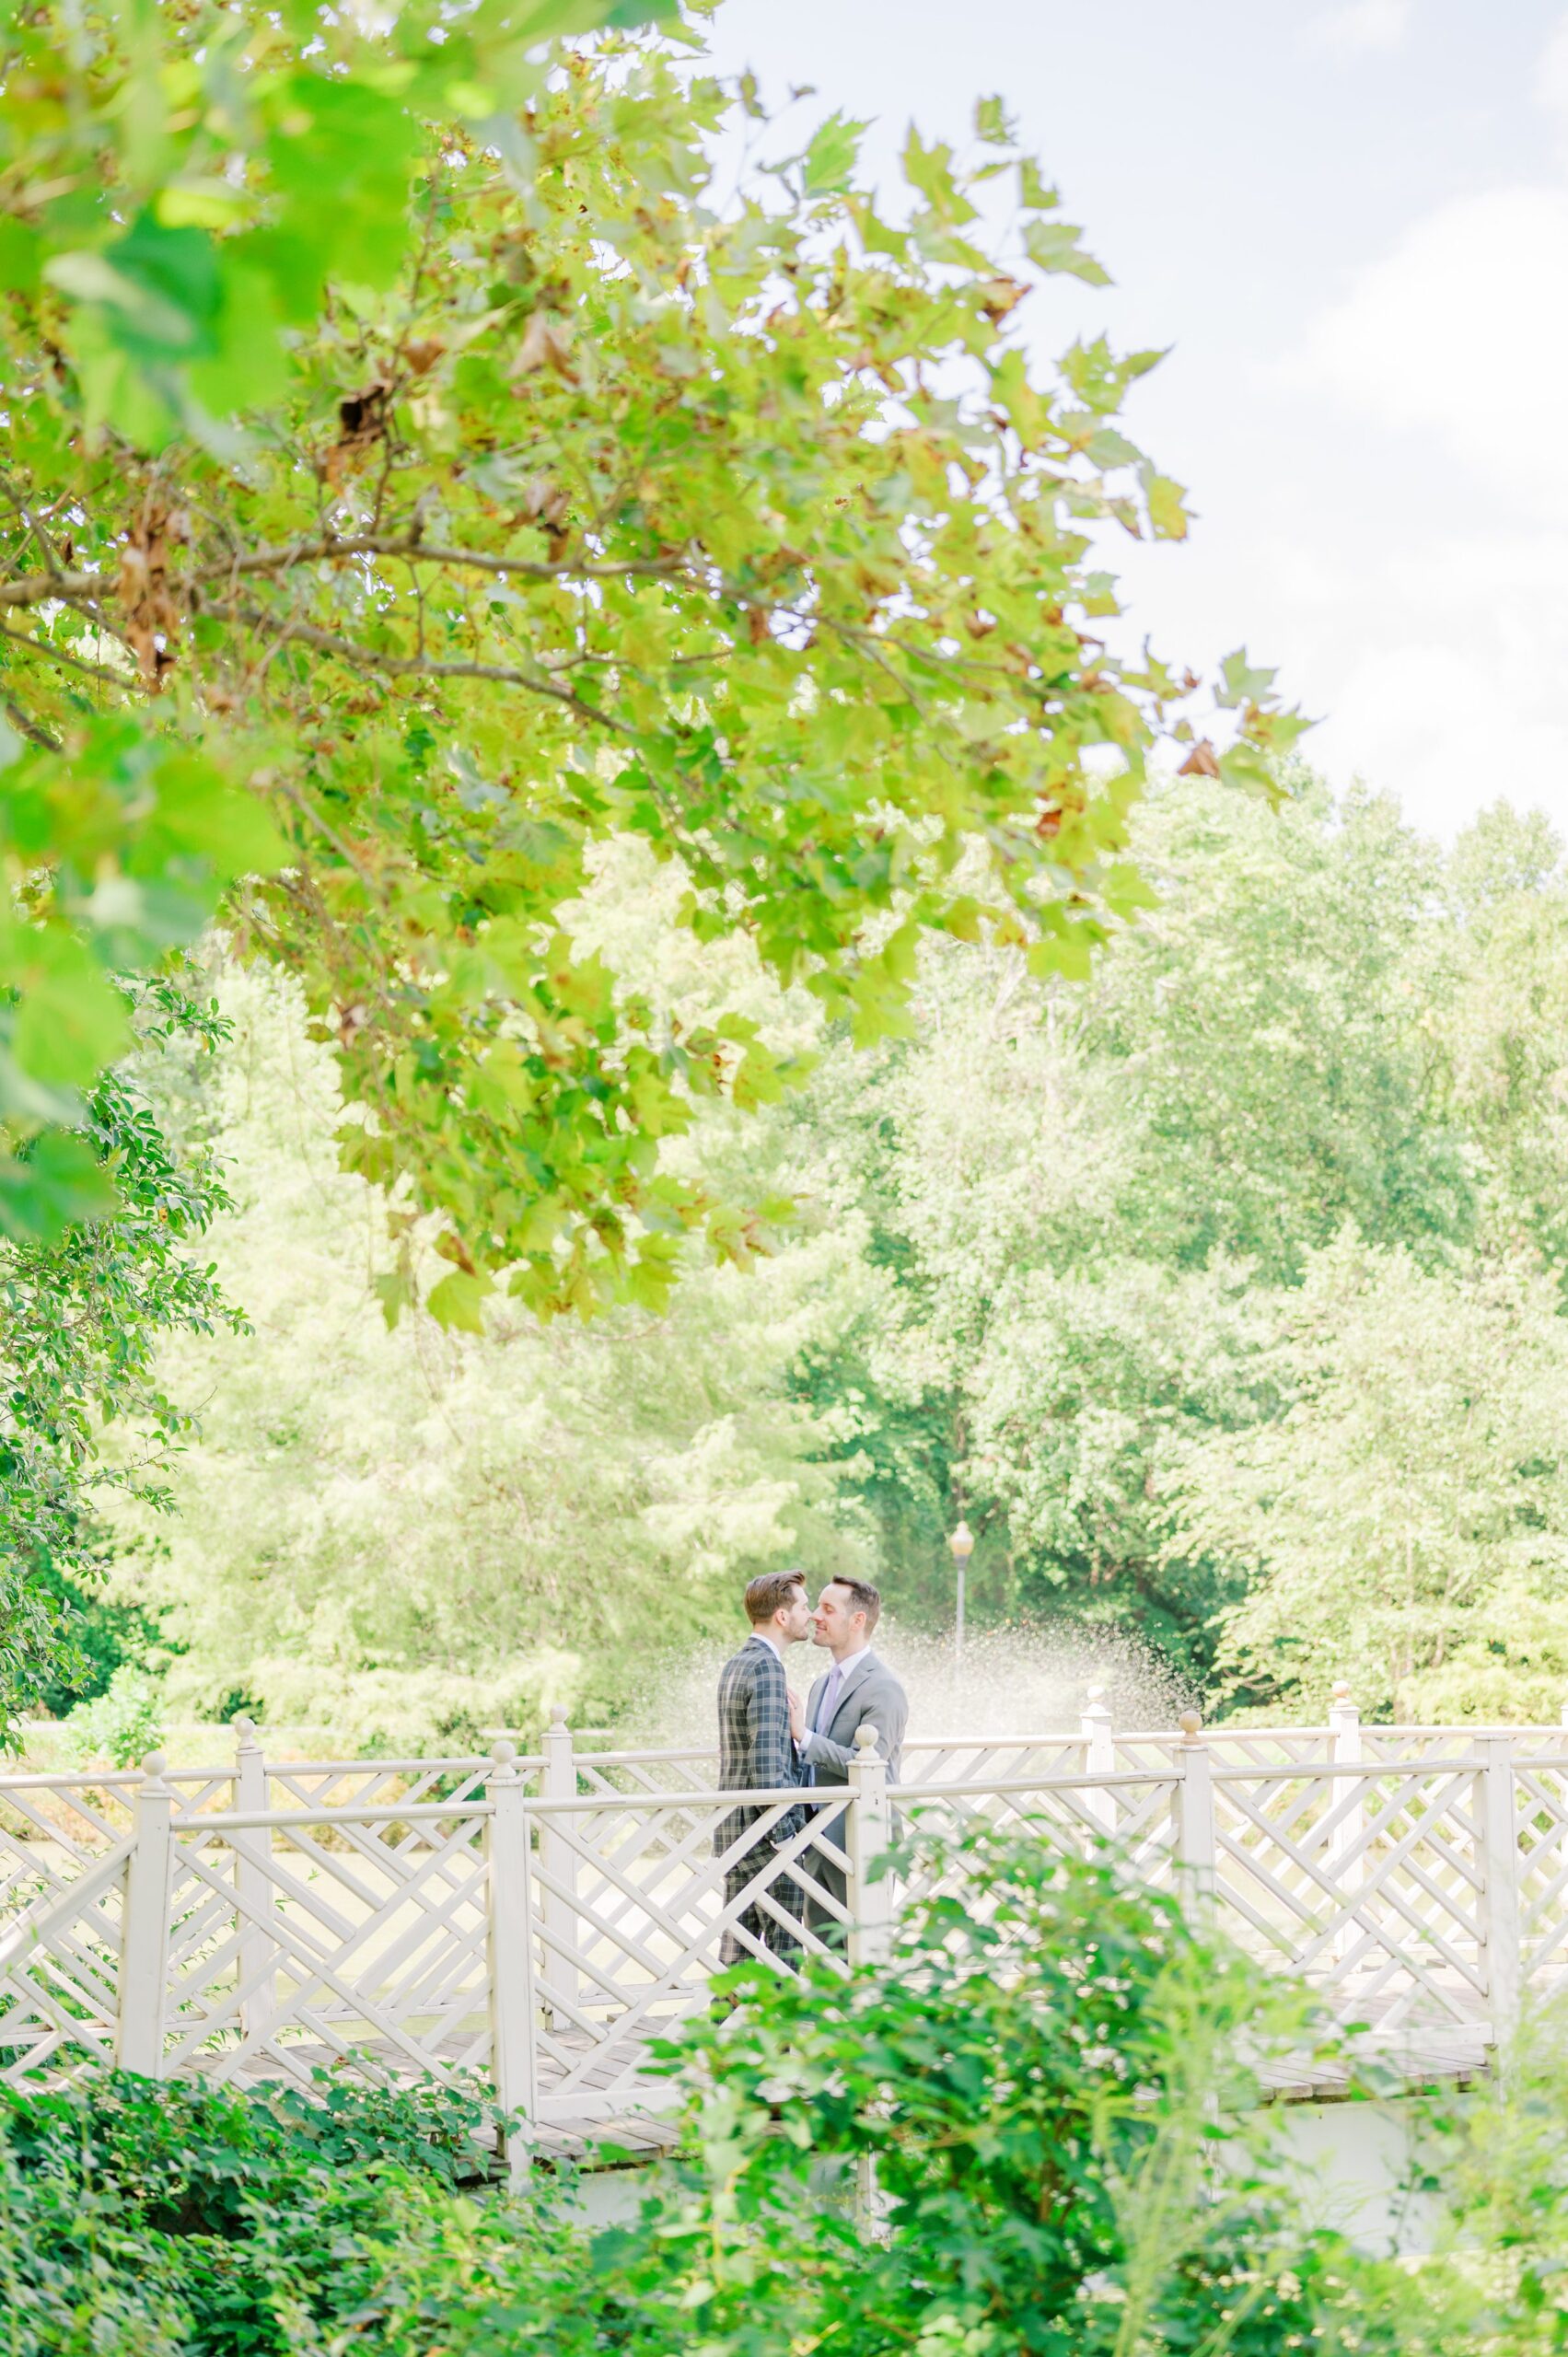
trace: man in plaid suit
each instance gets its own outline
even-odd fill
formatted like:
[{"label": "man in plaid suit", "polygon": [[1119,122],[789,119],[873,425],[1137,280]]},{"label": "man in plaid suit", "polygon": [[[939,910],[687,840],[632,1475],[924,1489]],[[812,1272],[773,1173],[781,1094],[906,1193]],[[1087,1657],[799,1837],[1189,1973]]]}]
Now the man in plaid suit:
[{"label": "man in plaid suit", "polygon": [[[791,1731],[784,1648],[808,1636],[813,1621],[803,1574],[796,1571],[759,1576],[745,1590],[745,1608],[752,1628],[749,1640],[722,1669],[718,1691],[721,1791],[772,1790],[802,1781]],[[727,1905],[766,1867],[768,1852],[791,1840],[801,1828],[801,1811],[787,1809],[771,1824],[772,1809],[741,1805],[729,1810],[714,1833],[714,1854],[723,1855],[759,1824],[761,1829],[739,1850],[725,1871],[725,1898]],[[727,1966],[764,1949],[787,1963],[798,1957],[800,1943],[771,1910],[754,1901],[737,1919],[747,1938],[726,1926],[721,1946],[721,1961]],[[767,1887],[773,1904],[798,1923],[804,1901],[797,1884],[781,1874]]]}]

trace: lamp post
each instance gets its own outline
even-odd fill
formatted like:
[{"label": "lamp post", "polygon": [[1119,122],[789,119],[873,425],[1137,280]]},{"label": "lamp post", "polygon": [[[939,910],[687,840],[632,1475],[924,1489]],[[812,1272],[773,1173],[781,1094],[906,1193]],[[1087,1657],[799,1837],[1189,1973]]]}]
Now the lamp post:
[{"label": "lamp post", "polygon": [[963,1659],[965,1631],[966,1570],[975,1542],[965,1520],[961,1519],[948,1540],[956,1569],[955,1659],[959,1662]]}]

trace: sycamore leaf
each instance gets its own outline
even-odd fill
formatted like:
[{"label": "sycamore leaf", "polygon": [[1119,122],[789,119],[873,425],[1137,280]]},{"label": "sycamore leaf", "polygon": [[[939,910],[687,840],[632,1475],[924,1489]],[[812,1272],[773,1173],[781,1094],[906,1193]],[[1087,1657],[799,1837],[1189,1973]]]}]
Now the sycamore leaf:
[{"label": "sycamore leaf", "polygon": [[1216,780],[1220,774],[1219,760],[1213,743],[1205,737],[1198,741],[1179,768],[1177,774],[1183,776],[1202,776]]},{"label": "sycamore leaf", "polygon": [[803,158],[802,183],[806,197],[811,198],[845,192],[857,163],[860,140],[868,124],[863,121],[852,121],[836,111],[819,127]]},{"label": "sycamore leaf", "polygon": [[1024,233],[1025,249],[1036,267],[1048,273],[1070,273],[1094,285],[1108,285],[1112,282],[1101,264],[1084,250],[1079,242],[1083,233],[1081,227],[1074,225],[1036,220],[1029,223]]},{"label": "sycamore leaf", "polygon": [[1254,669],[1249,666],[1243,647],[1225,656],[1220,667],[1224,688],[1216,692],[1216,702],[1226,708],[1262,702],[1269,695],[1277,674],[1276,668]]},{"label": "sycamore leaf", "polygon": [[[68,934],[35,932],[19,962],[20,1000],[12,1028],[12,1050],[22,1071],[52,1086],[83,1086],[131,1045],[131,1030],[122,996],[100,972],[85,947]],[[30,940],[26,931],[18,928],[11,939]]]},{"label": "sycamore leaf", "polygon": [[1153,532],[1156,538],[1179,540],[1187,538],[1189,519],[1184,504],[1184,488],[1171,479],[1160,474],[1146,463],[1139,472]]},{"label": "sycamore leaf", "polygon": [[377,1273],[372,1280],[372,1289],[380,1302],[388,1330],[395,1329],[403,1310],[413,1306],[415,1299],[413,1288],[406,1272],[401,1270]]},{"label": "sycamore leaf", "polygon": [[494,1290],[494,1280],[488,1276],[459,1269],[450,1271],[435,1285],[427,1297],[426,1307],[439,1325],[481,1335],[483,1331],[482,1303]]},{"label": "sycamore leaf", "polygon": [[1016,124],[1007,115],[1004,102],[1000,96],[978,98],[974,110],[974,124],[976,135],[989,145],[1005,145],[1012,144],[1016,136]]},{"label": "sycamore leaf", "polygon": [[1035,160],[1031,158],[1023,158],[1018,165],[1020,203],[1024,210],[1037,212],[1053,210],[1060,203],[1059,192],[1044,180]]}]

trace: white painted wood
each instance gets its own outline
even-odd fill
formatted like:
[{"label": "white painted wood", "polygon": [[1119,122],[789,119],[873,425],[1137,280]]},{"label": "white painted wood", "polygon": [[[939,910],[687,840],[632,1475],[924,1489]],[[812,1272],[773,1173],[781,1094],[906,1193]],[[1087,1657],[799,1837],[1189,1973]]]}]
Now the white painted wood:
[{"label": "white painted wood", "polygon": [[486,1791],[493,1806],[485,1829],[488,1899],[487,1945],[493,2069],[500,2107],[518,2119],[506,2139],[508,2166],[514,2184],[526,2177],[532,2156],[532,2131],[539,2116],[537,1991],[534,1954],[535,1917],[532,1898],[531,1833],[526,1784],[517,1771],[515,1747],[504,1739],[495,1743]]},{"label": "white painted wood", "polygon": [[[736,1950],[784,1971],[801,1952],[834,1968],[888,1954],[899,1890],[867,1871],[889,1835],[890,1795],[873,1746],[852,1768],[849,1790],[719,1794],[703,1781],[703,1753],[575,1755],[561,1720],[537,1759],[267,1763],[243,1728],[233,1768],[0,1779],[0,1979],[7,2039],[0,2067],[13,2083],[118,2053],[131,2067],[235,2079],[334,2068],[380,2081],[494,2067],[533,2131],[629,2118],[663,2099],[645,2073],[645,2046],[703,2004],[723,1954]],[[1111,1819],[1126,1869],[1152,1888],[1174,1890],[1267,1968],[1305,1977],[1337,2019],[1374,2022],[1378,2038],[1504,2035],[1524,1982],[1546,1991],[1568,1982],[1568,1743],[1557,1729],[1360,1729],[1343,1694],[1328,1728],[1113,1737],[1099,1724],[1061,1738],[927,1742],[896,1800],[916,1837],[990,1821],[1079,1855]],[[909,1868],[903,1905],[938,1889],[977,1906],[961,1856],[934,1848]],[[757,1829],[715,1856],[714,1830],[742,1797],[761,1813]],[[802,1824],[774,1849],[769,1837],[795,1810]],[[842,1849],[819,1829],[842,1816]]]},{"label": "white painted wood", "polygon": [[850,1912],[849,1954],[853,1964],[877,1963],[885,1959],[891,1944],[894,1891],[891,1877],[884,1872],[873,1878],[872,1869],[882,1859],[889,1844],[889,1817],[886,1764],[877,1749],[876,1730],[865,1722],[855,1732],[855,1755],[847,1771],[851,1803],[848,1824],[848,1847],[851,1867],[847,1888]]},{"label": "white painted wood", "polygon": [[115,2047],[116,2067],[155,2079],[162,2076],[169,1930],[173,1789],[164,1779],[165,1757],[155,1750],[143,1760],[143,1779],[134,1801],[134,1845],[129,1857],[119,1981],[119,2006]]},{"label": "white painted wood", "polygon": [[[546,1885],[541,1900],[545,1934],[543,1963],[545,1991],[553,2027],[565,2027],[577,2007],[580,1992],[578,1966],[577,1852],[560,1831],[560,1821],[547,1810],[539,1817],[541,1875]],[[543,1741],[544,1761],[541,1794],[547,1803],[576,1799],[578,1784],[573,1736],[563,1707],[556,1705]]]},{"label": "white painted wood", "polygon": [[[1364,1871],[1363,1840],[1365,1830],[1364,1789],[1359,1781],[1350,1793],[1328,1797],[1332,1822],[1327,1834],[1330,1863],[1342,1901],[1353,1906],[1359,1895]],[[1360,1766],[1363,1757],[1360,1711],[1344,1681],[1335,1683],[1329,1714],[1331,1757],[1335,1764]],[[1342,1960],[1353,1953],[1359,1934],[1353,1917],[1340,1925],[1335,1950]]]},{"label": "white painted wood", "polygon": [[1195,1928],[1207,1930],[1214,1921],[1216,1837],[1212,1759],[1201,1734],[1201,1722],[1196,1712],[1189,1712],[1181,1719],[1182,1740],[1174,1757],[1178,1778],[1176,1815],[1178,1855],[1180,1869],[1179,1897]]},{"label": "white painted wood", "polygon": [[[275,2010],[277,1991],[275,1951],[265,1927],[273,1910],[273,1887],[270,1865],[272,1841],[270,1830],[261,1833],[236,1856],[240,2018],[247,2038],[262,2038],[268,2034]],[[266,1812],[269,1798],[266,1762],[252,1718],[239,1713],[233,1722],[236,1741],[233,1791],[236,1812]]]},{"label": "white painted wood", "polygon": [[1484,1980],[1493,2045],[1506,2043],[1517,2021],[1521,1982],[1518,1834],[1515,1801],[1515,1777],[1512,1738],[1506,1735],[1493,1734],[1481,1737],[1478,1746],[1483,1763],[1478,1774],[1477,1812],[1481,1824],[1482,1884],[1480,1910]]},{"label": "white painted wood", "polygon": [[[1101,1685],[1088,1687],[1086,1706],[1081,1716],[1081,1732],[1085,1746],[1084,1770],[1090,1775],[1115,1773],[1117,1763],[1111,1713]],[[1088,1813],[1109,1836],[1115,1831],[1115,1800],[1109,1791],[1091,1789],[1085,1798]]]}]

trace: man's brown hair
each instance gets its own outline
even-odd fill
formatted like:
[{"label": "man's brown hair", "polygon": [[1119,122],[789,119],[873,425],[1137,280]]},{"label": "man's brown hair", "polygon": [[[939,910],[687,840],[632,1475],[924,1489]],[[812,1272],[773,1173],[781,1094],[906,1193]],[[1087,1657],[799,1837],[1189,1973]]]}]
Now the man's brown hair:
[{"label": "man's brown hair", "polygon": [[846,1575],[834,1574],[830,1584],[842,1586],[853,1597],[853,1609],[865,1612],[865,1631],[867,1638],[875,1631],[881,1611],[880,1591],[872,1584]]},{"label": "man's brown hair", "polygon": [[744,1603],[749,1620],[754,1629],[765,1626],[778,1610],[788,1604],[793,1591],[798,1588],[805,1591],[806,1582],[803,1572],[796,1570],[761,1575],[749,1583],[744,1595]]}]

